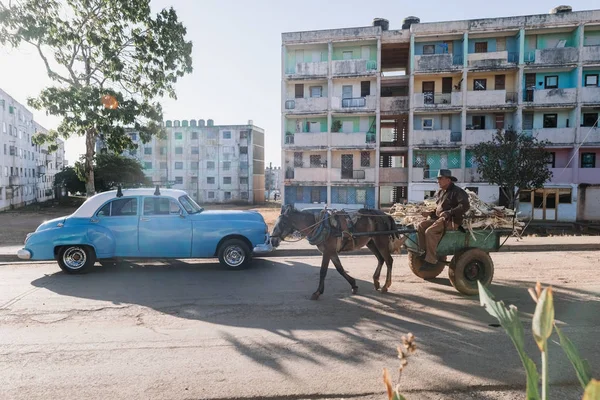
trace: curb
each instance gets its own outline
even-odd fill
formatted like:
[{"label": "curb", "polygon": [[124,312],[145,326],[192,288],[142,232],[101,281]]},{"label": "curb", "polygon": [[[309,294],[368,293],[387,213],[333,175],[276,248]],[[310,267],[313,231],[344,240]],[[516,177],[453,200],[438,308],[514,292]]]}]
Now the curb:
[{"label": "curb", "polygon": [[[539,245],[505,245],[498,251],[507,253],[516,252],[543,252],[588,251],[600,251],[600,244],[590,243],[574,244],[563,245],[557,244]],[[295,257],[302,257],[321,256],[321,253],[315,249],[292,249],[276,251],[270,254],[256,255],[255,258],[272,258]],[[26,263],[30,261],[20,259],[15,255],[7,254],[0,254],[0,262],[4,263],[13,262]],[[344,255],[352,256],[371,255],[371,253],[366,247],[360,250],[344,253]],[[404,248],[400,253],[400,255],[408,254]],[[40,262],[38,261],[31,261],[32,262]]]}]

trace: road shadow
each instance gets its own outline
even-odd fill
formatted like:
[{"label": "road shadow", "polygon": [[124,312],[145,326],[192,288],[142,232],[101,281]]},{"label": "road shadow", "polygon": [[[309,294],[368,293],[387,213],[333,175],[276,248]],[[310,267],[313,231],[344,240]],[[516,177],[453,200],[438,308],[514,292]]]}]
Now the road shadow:
[{"label": "road shadow", "polygon": [[[389,293],[383,294],[374,290],[372,282],[357,279],[360,294],[352,296],[346,281],[330,266],[326,282],[325,293],[319,301],[309,301],[310,296],[317,286],[320,260],[316,258],[308,262],[268,259],[256,259],[252,268],[240,271],[229,271],[212,262],[175,261],[167,263],[125,263],[115,266],[95,268],[91,274],[76,276],[58,272],[33,281],[32,285],[65,296],[111,302],[115,304],[136,304],[174,317],[206,322],[222,326],[221,336],[249,360],[285,375],[293,373],[284,367],[284,360],[301,359],[322,367],[323,357],[358,365],[368,360],[379,360],[393,370],[395,363],[395,347],[400,341],[400,336],[408,332],[424,338],[419,344],[420,351],[436,359],[441,366],[508,385],[524,382],[523,370],[509,338],[480,305],[478,297],[465,297],[454,290],[447,279],[439,278],[426,283],[411,275],[404,275],[396,280]],[[571,325],[595,327],[600,323],[599,300],[595,293],[554,285],[557,322]],[[523,315],[529,354],[537,358],[537,353],[530,331],[530,319],[535,307],[526,290],[536,282],[510,282],[499,280],[490,287],[496,298],[517,306]],[[287,340],[259,341],[235,337],[226,327],[252,328],[267,331]],[[552,370],[553,382],[570,382],[576,378],[557,345],[552,349],[558,359]],[[353,343],[351,352],[322,339],[312,339],[306,332],[330,333],[332,338]],[[583,355],[595,349],[595,340],[590,338],[584,343],[576,343]],[[413,291],[409,282],[428,287]],[[494,342],[494,353],[489,347]]]}]

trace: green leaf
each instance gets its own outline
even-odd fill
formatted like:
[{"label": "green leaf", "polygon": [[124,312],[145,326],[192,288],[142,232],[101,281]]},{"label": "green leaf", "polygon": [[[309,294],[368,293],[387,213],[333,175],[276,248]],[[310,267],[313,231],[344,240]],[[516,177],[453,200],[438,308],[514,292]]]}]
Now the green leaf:
[{"label": "green leaf", "polygon": [[560,344],[574,368],[581,385],[584,390],[589,383],[591,379],[591,368],[587,360],[582,359],[578,351],[574,345],[560,329],[555,324],[555,328],[560,340]]},{"label": "green leaf", "polygon": [[406,398],[402,395],[396,391],[395,390],[392,400],[406,400]]},{"label": "green leaf", "polygon": [[592,379],[585,389],[584,395],[582,400],[600,400],[600,381],[593,379]]},{"label": "green leaf", "polygon": [[538,300],[532,322],[532,332],[535,340],[541,352],[546,351],[547,339],[551,336],[553,327],[554,317],[554,311],[552,289],[550,288],[546,288],[542,292]]},{"label": "green leaf", "polygon": [[509,336],[515,346],[526,372],[526,400],[539,400],[540,398],[538,387],[539,380],[539,376],[536,365],[527,355],[524,348],[524,330],[515,307],[506,308],[503,301],[495,301],[491,292],[478,281],[480,299],[480,303],[490,315],[496,318]]}]

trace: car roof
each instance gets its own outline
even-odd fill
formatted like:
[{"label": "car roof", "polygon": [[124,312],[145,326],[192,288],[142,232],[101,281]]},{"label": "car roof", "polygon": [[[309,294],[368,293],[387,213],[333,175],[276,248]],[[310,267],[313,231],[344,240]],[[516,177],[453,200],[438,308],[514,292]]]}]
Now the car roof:
[{"label": "car roof", "polygon": [[[72,215],[74,217],[79,217],[83,218],[92,217],[99,207],[110,199],[116,198],[117,190],[110,191],[99,193],[87,199]],[[138,189],[122,189],[123,196],[153,196],[157,188],[142,188]],[[178,198],[187,194],[185,191],[176,189],[164,189],[160,189],[160,195],[168,197]]]}]

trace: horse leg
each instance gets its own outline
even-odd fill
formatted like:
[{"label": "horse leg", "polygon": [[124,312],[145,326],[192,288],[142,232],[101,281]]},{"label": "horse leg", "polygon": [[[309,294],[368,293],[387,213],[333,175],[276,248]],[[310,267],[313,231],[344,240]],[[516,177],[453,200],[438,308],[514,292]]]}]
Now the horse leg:
[{"label": "horse leg", "polygon": [[385,240],[380,240],[378,244],[378,248],[386,264],[387,268],[386,281],[384,285],[381,290],[382,293],[386,293],[391,285],[392,281],[392,270],[393,258],[390,251],[389,246],[389,242],[386,237]]},{"label": "horse leg", "polygon": [[322,258],[322,262],[320,272],[320,276],[319,285],[317,291],[314,292],[311,297],[311,300],[318,300],[319,296],[324,293],[324,281],[327,274],[329,262],[331,257],[330,256],[330,255],[324,252]]},{"label": "horse leg", "polygon": [[373,282],[376,290],[380,289],[379,277],[380,278],[381,271],[384,261],[384,259],[376,245],[374,241],[371,239],[367,244],[367,246],[370,250],[376,257],[378,261],[378,263],[377,267],[373,276]]},{"label": "horse leg", "polygon": [[337,254],[331,254],[331,259],[335,266],[337,271],[346,279],[351,286],[352,288],[352,294],[356,294],[358,290],[355,279],[352,277],[345,271]]}]

